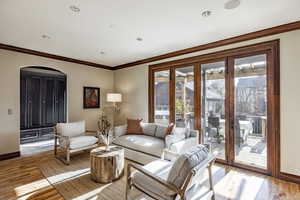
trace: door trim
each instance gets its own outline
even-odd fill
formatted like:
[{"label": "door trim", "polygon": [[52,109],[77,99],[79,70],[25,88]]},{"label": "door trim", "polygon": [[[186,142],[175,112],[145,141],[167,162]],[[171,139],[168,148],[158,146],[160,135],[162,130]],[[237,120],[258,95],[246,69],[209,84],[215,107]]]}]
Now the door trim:
[{"label": "door trim", "polygon": [[[149,121],[153,123],[154,117],[154,87],[153,89],[154,79],[153,75],[155,71],[170,70],[173,68],[186,65],[194,65],[194,67],[199,66],[200,63],[204,63],[213,60],[226,58],[227,73],[232,73],[229,68],[230,62],[228,58],[243,55],[252,55],[259,52],[270,52],[271,56],[267,56],[267,61],[270,65],[268,82],[270,86],[268,89],[268,105],[268,109],[270,112],[268,120],[268,131],[272,133],[273,137],[270,139],[269,144],[273,144],[269,150],[271,151],[270,156],[270,162],[271,170],[268,174],[277,177],[280,175],[280,62],[279,55],[280,39],[274,40],[251,45],[216,52],[193,57],[176,60],[153,65],[149,65],[149,89],[148,93],[149,103]],[[257,171],[262,173],[266,173],[258,169],[238,164],[239,166],[235,165],[235,166]],[[196,83],[195,87],[199,87],[201,83],[201,77],[196,77],[200,75],[195,73],[195,77]],[[195,117],[195,122],[201,120],[201,114],[198,113]],[[230,87],[230,80],[225,80],[227,84],[225,87]],[[229,116],[228,120],[231,116],[230,112],[226,112]],[[199,99],[199,94],[194,97]],[[227,95],[231,95],[227,91]],[[228,165],[232,165],[231,161]],[[198,125],[201,131],[201,126]],[[230,102],[226,103],[230,105]]]}]

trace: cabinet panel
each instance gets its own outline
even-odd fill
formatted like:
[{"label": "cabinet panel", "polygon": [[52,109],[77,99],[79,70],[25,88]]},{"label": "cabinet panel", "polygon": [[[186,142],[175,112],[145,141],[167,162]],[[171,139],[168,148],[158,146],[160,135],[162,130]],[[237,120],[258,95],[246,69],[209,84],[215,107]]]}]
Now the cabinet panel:
[{"label": "cabinet panel", "polygon": [[43,126],[53,126],[55,123],[55,79],[53,78],[48,78],[48,77],[44,79],[44,86],[45,90],[43,92],[43,98],[42,102],[43,106]]},{"label": "cabinet panel", "polygon": [[63,75],[51,74],[28,71],[23,70],[25,71],[21,71],[20,86],[20,106],[21,111],[20,115],[21,143],[33,142],[37,141],[46,140],[53,138],[53,127],[59,122],[66,122],[66,79]]},{"label": "cabinet panel", "polygon": [[57,79],[56,84],[57,85],[56,90],[56,122],[60,122],[59,123],[67,121],[66,120],[66,83],[65,79]]},{"label": "cabinet panel", "polygon": [[28,103],[29,113],[28,111],[29,119],[29,127],[36,128],[36,127],[40,127],[42,124],[42,108],[41,89],[42,79],[41,77],[33,76],[32,75],[28,89],[29,90]]},{"label": "cabinet panel", "polygon": [[20,126],[21,130],[24,129],[28,128],[28,121],[27,116],[28,118],[27,105],[27,84],[26,77],[22,76],[21,75],[20,87],[21,91],[20,89],[20,114],[21,112],[20,119]]}]

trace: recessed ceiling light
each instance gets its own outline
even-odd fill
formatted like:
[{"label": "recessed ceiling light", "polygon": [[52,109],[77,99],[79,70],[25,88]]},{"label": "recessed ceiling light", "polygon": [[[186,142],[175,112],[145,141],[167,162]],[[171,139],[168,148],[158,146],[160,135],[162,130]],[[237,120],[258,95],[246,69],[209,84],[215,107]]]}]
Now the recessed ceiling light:
[{"label": "recessed ceiling light", "polygon": [[69,7],[71,11],[76,12],[80,12],[80,8],[74,5],[72,5]]},{"label": "recessed ceiling light", "polygon": [[45,39],[50,39],[51,37],[47,35],[43,34],[45,35],[42,35],[42,38]]},{"label": "recessed ceiling light", "polygon": [[100,51],[100,54],[103,55],[106,53],[104,51]]},{"label": "recessed ceiling light", "polygon": [[138,41],[142,41],[144,39],[140,37],[137,37],[136,40]]},{"label": "recessed ceiling light", "polygon": [[231,0],[227,1],[224,5],[225,10],[226,9],[230,9],[229,10],[237,8],[240,4],[241,3],[240,0]]},{"label": "recessed ceiling light", "polygon": [[204,11],[202,13],[203,18],[204,17],[209,17],[210,16],[212,12],[208,10]]}]

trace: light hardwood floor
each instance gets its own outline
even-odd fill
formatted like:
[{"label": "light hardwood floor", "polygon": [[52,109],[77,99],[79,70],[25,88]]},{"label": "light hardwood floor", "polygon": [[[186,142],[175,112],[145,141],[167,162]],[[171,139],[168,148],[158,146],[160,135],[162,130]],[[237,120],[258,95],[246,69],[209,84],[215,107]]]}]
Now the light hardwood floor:
[{"label": "light hardwood floor", "polygon": [[[59,199],[72,199],[79,200],[83,199],[116,200],[123,200],[125,191],[125,179],[124,177],[117,181],[110,184],[99,184],[94,182],[90,179],[89,158],[89,153],[78,154],[72,157],[70,166],[66,166],[54,158],[52,151],[39,154],[0,162],[0,199],[50,199],[54,200]],[[216,165],[213,167],[214,185],[217,200],[241,199],[242,200],[295,200],[300,199],[300,185],[279,180],[274,178],[243,170],[221,165]],[[135,190],[130,197],[140,200],[150,200],[150,198],[141,195]]]}]

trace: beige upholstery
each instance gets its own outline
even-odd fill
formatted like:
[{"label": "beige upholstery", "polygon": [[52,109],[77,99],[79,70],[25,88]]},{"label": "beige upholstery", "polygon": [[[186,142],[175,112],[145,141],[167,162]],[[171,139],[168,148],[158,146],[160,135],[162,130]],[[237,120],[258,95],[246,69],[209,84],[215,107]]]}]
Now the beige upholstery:
[{"label": "beige upholstery", "polygon": [[152,136],[154,137],[155,135],[156,129],[157,127],[155,123],[141,123],[142,128],[145,135]]},{"label": "beige upholstery", "polygon": [[199,132],[196,130],[192,130],[184,128],[174,128],[174,129],[171,135],[165,136],[165,132],[167,127],[168,126],[154,123],[141,123],[144,133],[144,135],[125,135],[126,131],[126,125],[114,127],[114,132],[115,138],[113,144],[121,146],[125,148],[125,157],[131,160],[144,164],[146,164],[153,160],[160,158],[164,149],[166,148],[175,152],[179,153],[183,153],[190,149],[191,147],[196,146],[199,142]]},{"label": "beige upholstery", "polygon": [[125,135],[121,137],[120,137],[114,141],[114,144],[127,148],[148,154],[155,155],[153,156],[161,157],[161,155],[165,145],[163,140],[159,138],[154,137],[145,135]]},{"label": "beige upholstery", "polygon": [[85,133],[85,121],[78,121],[80,122],[66,123],[58,123],[56,127],[57,129],[57,133],[63,136],[68,136],[73,137],[81,135]]},{"label": "beige upholstery", "polygon": [[[213,189],[211,173],[211,167],[216,158],[216,154],[208,154],[208,150],[204,145],[199,145],[192,148],[187,152],[181,155],[177,154],[175,162],[164,160],[156,160],[142,167],[136,165],[131,163],[128,164],[128,172],[126,192],[126,198],[132,187],[134,187],[149,196],[155,199],[164,200],[194,199],[201,200],[214,198],[214,194]],[[199,181],[200,174],[202,176],[208,167],[209,173],[209,186],[205,185],[203,181]],[[131,171],[131,168],[135,168],[135,172]]]},{"label": "beige upholstery", "polygon": [[194,147],[189,151],[185,153],[180,155],[174,163],[174,164],[171,169],[167,180],[170,184],[173,184],[180,188],[184,183],[185,179],[194,167],[200,165],[202,161],[206,159],[208,156],[208,150],[205,146],[201,145],[199,145]]},{"label": "beige upholstery", "polygon": [[[163,197],[165,199],[172,199],[176,193],[163,185],[157,182],[143,174],[139,172],[137,172],[133,174],[132,181],[135,185],[141,189],[142,189],[148,194],[157,198]],[[157,160],[150,163],[143,167],[145,169],[151,173],[152,173],[164,180],[167,181],[168,175],[169,172],[172,166],[172,163],[162,160]]]},{"label": "beige upholstery", "polygon": [[[58,123],[56,127],[55,140],[55,148],[54,152],[57,158],[58,158],[64,162],[65,164],[69,164],[70,160],[70,155],[71,153],[80,151],[94,148],[98,146],[98,138],[94,136],[86,135],[85,126],[85,121],[78,121],[80,122],[66,123]],[[63,157],[59,156],[58,153],[58,148],[64,155]]]}]

